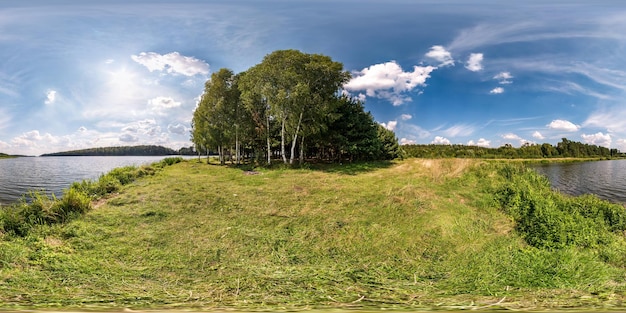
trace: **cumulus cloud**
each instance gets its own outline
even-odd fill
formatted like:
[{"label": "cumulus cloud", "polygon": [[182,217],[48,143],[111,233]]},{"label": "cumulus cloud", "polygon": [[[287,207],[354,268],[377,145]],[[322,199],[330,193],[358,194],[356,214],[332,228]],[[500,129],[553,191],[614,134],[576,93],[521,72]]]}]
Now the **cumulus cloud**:
[{"label": "cumulus cloud", "polygon": [[522,140],[522,138],[515,134],[511,133],[507,133],[507,134],[502,135],[502,138],[508,140]]},{"label": "cumulus cloud", "polygon": [[621,151],[626,151],[626,139],[618,139],[616,142],[616,148],[620,150]]},{"label": "cumulus cloud", "polygon": [[430,51],[425,54],[425,56],[433,59],[439,62],[440,62],[439,66],[453,66],[455,63],[453,58],[452,57],[450,52],[446,50],[443,46],[437,45],[433,46],[432,46]]},{"label": "cumulus cloud", "polygon": [[557,119],[558,120],[554,120],[549,124],[546,126],[550,129],[558,130],[563,131],[574,132],[579,130],[580,126],[576,125],[571,122],[570,121]]},{"label": "cumulus cloud", "polygon": [[493,79],[498,80],[500,84],[511,84],[512,82],[511,80],[513,77],[510,72],[500,72],[500,73],[494,76]]},{"label": "cumulus cloud", "polygon": [[532,137],[537,139],[542,140],[546,138],[538,131],[535,131],[532,135]]},{"label": "cumulus cloud", "polygon": [[120,135],[119,140],[122,142],[136,142],[139,140],[138,136],[127,133]]},{"label": "cumulus cloud", "polygon": [[400,141],[400,145],[411,145],[416,144],[416,141],[414,140],[409,139],[405,138],[401,138]]},{"label": "cumulus cloud", "polygon": [[452,143],[447,138],[439,136],[436,136],[432,142],[431,143],[431,144],[442,145],[449,145]]},{"label": "cumulus cloud", "polygon": [[412,115],[408,114],[402,114],[400,117],[400,119],[405,121],[408,120],[412,119]]},{"label": "cumulus cloud", "polygon": [[479,71],[483,69],[482,63],[483,59],[483,54],[481,53],[472,53],[469,57],[465,67],[466,68],[471,71],[475,72]]},{"label": "cumulus cloud", "polygon": [[397,121],[393,120],[386,123],[380,123],[380,125],[389,130],[393,131],[395,130],[397,125]]},{"label": "cumulus cloud", "polygon": [[45,103],[46,105],[50,105],[54,103],[55,103],[57,95],[57,91],[53,90],[48,90],[50,91],[47,91]]},{"label": "cumulus cloud", "polygon": [[148,106],[151,110],[157,114],[161,115],[165,115],[166,110],[177,107],[181,106],[181,102],[176,101],[172,98],[171,97],[167,97],[159,96],[148,101]]},{"label": "cumulus cloud", "polygon": [[504,89],[501,87],[497,87],[493,89],[488,93],[493,94],[500,94],[504,93]]},{"label": "cumulus cloud", "polygon": [[149,100],[149,104],[152,108],[167,109],[177,107],[181,105],[181,103],[176,101],[172,98],[170,97],[166,97],[160,96],[153,99]]},{"label": "cumulus cloud", "polygon": [[605,134],[601,132],[599,132],[595,134],[586,135],[588,134],[582,134],[581,137],[582,137],[584,142],[588,144],[597,145],[599,146],[610,147],[612,140],[612,138],[610,134]]},{"label": "cumulus cloud", "polygon": [[186,133],[187,132],[187,128],[183,125],[182,124],[178,124],[174,125],[170,124],[169,126],[168,124],[168,131],[171,133],[182,135]]},{"label": "cumulus cloud", "polygon": [[142,52],[138,55],[131,55],[131,59],[147,68],[150,72],[157,71],[165,71],[168,73],[175,73],[187,76],[192,76],[200,74],[203,75],[208,75],[209,71],[209,64],[193,57],[184,56],[177,52],[174,52],[163,55],[153,52]]},{"label": "cumulus cloud", "polygon": [[472,140],[471,140],[466,144],[470,146],[488,147],[490,146],[491,141],[487,140],[483,138],[481,138],[476,142],[475,142]]},{"label": "cumulus cloud", "polygon": [[[428,66],[424,67],[420,66],[414,66],[412,72],[404,72],[400,66],[394,61],[385,63],[376,64],[362,70],[353,73],[353,78],[343,86],[345,90],[352,92],[365,91],[365,95],[369,97],[374,97],[388,100],[395,106],[400,105],[412,99],[404,93],[410,92],[418,86],[426,86],[425,82],[430,77],[430,73],[437,67]],[[359,93],[359,98],[362,98],[363,93]]]}]

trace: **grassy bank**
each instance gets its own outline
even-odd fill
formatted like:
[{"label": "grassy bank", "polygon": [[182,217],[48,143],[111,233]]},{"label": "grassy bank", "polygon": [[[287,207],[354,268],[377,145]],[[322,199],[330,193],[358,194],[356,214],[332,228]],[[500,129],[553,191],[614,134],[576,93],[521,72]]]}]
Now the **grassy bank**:
[{"label": "grassy bank", "polygon": [[626,252],[623,233],[624,208],[591,198],[570,198],[551,193],[544,179],[519,166],[462,159],[411,159],[400,162],[321,166],[304,169],[244,170],[188,161],[166,167],[161,171],[117,189],[115,196],[98,201],[85,215],[62,223],[34,224],[25,234],[3,234],[0,240],[0,302],[5,308],[22,307],[104,308],[112,307],[213,309],[218,308],[255,309],[352,308],[417,308],[430,309],[619,307],[625,299]]}]

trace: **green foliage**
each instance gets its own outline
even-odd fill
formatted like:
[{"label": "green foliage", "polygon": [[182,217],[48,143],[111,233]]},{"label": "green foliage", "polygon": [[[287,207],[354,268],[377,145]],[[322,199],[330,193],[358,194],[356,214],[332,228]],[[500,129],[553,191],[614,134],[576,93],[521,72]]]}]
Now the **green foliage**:
[{"label": "green foliage", "polygon": [[266,163],[271,163],[272,157],[281,157],[284,163],[293,164],[298,157],[301,164],[308,158],[342,161],[392,159],[400,155],[397,139],[391,131],[380,131],[379,126],[359,101],[340,94],[339,90],[351,75],[343,69],[343,65],[324,55],[303,53],[296,50],[279,50],[266,55],[262,62],[242,73],[236,75],[226,68],[214,73],[206,84],[205,90],[192,122],[192,139],[198,151],[218,150],[221,163],[225,162],[226,150],[231,156],[233,145],[235,150],[233,161],[239,162],[240,150],[251,160],[259,162],[265,156]]},{"label": "green foliage", "polygon": [[152,145],[142,145],[138,146],[126,146],[104,147],[93,148],[46,154],[41,156],[161,156],[178,154],[177,151],[165,147]]},{"label": "green foliage", "polygon": [[532,170],[519,165],[506,164],[499,166],[498,171],[502,183],[492,188],[497,203],[508,214],[513,218],[516,224],[516,229],[529,245],[539,248],[548,249],[562,249],[568,247],[575,247],[599,249],[616,240],[617,236],[626,229],[626,209],[620,205],[601,200],[593,196],[569,197],[552,191],[548,179]]},{"label": "green foliage", "polygon": [[451,145],[437,145],[433,144],[427,145],[404,145],[402,148],[407,157],[432,158],[448,157],[467,158],[483,158],[487,159],[502,158],[508,159],[525,158],[531,159],[546,158],[562,158],[566,157],[585,158],[606,158],[621,157],[625,156],[616,149],[609,149],[604,147],[576,142],[563,138],[562,142],[558,143],[556,147],[548,143],[544,143],[540,145],[527,143],[518,148],[513,147],[511,144],[506,144],[498,148],[492,148],[457,144]]}]

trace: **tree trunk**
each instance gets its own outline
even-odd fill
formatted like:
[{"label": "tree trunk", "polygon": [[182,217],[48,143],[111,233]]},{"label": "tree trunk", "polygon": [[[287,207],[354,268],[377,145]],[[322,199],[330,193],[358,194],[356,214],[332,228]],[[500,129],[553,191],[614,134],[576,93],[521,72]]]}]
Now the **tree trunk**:
[{"label": "tree trunk", "polygon": [[269,114],[267,117],[267,164],[270,165],[271,163],[271,153],[270,134],[270,123]]},{"label": "tree trunk", "polygon": [[300,158],[299,160],[301,166],[304,162],[304,141],[305,137],[303,135],[301,140],[300,147]]},{"label": "tree trunk", "polygon": [[303,110],[300,114],[297,126],[293,139],[291,149],[290,162],[288,163],[292,164],[294,163],[295,157],[295,149],[297,141],[299,130],[303,116]]},{"label": "tree trunk", "polygon": [[236,164],[239,165],[240,163],[240,146],[238,134],[238,125],[235,125],[236,132],[235,137],[235,148],[236,160]]},{"label": "tree trunk", "polygon": [[285,119],[283,119],[281,125],[281,151],[282,157],[284,164],[287,164],[288,162],[286,157],[285,142]]}]

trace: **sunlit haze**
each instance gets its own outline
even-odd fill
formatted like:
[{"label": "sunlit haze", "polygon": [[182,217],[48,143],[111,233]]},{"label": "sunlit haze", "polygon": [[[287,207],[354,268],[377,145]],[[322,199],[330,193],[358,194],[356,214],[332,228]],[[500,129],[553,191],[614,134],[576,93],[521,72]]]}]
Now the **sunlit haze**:
[{"label": "sunlit haze", "polygon": [[526,143],[557,143],[562,138],[626,150],[626,1],[423,1],[401,0],[377,1],[239,1],[171,0],[149,1],[22,0],[0,2],[0,153],[33,155],[93,147],[154,144],[176,149],[192,145],[188,137],[192,115],[210,73],[224,67],[239,73],[260,62],[265,55],[279,49],[297,49],[306,53],[320,53],[342,63],[353,76],[343,89],[363,102],[379,123],[394,131],[402,144],[463,144],[496,147],[509,143],[516,147]]}]

